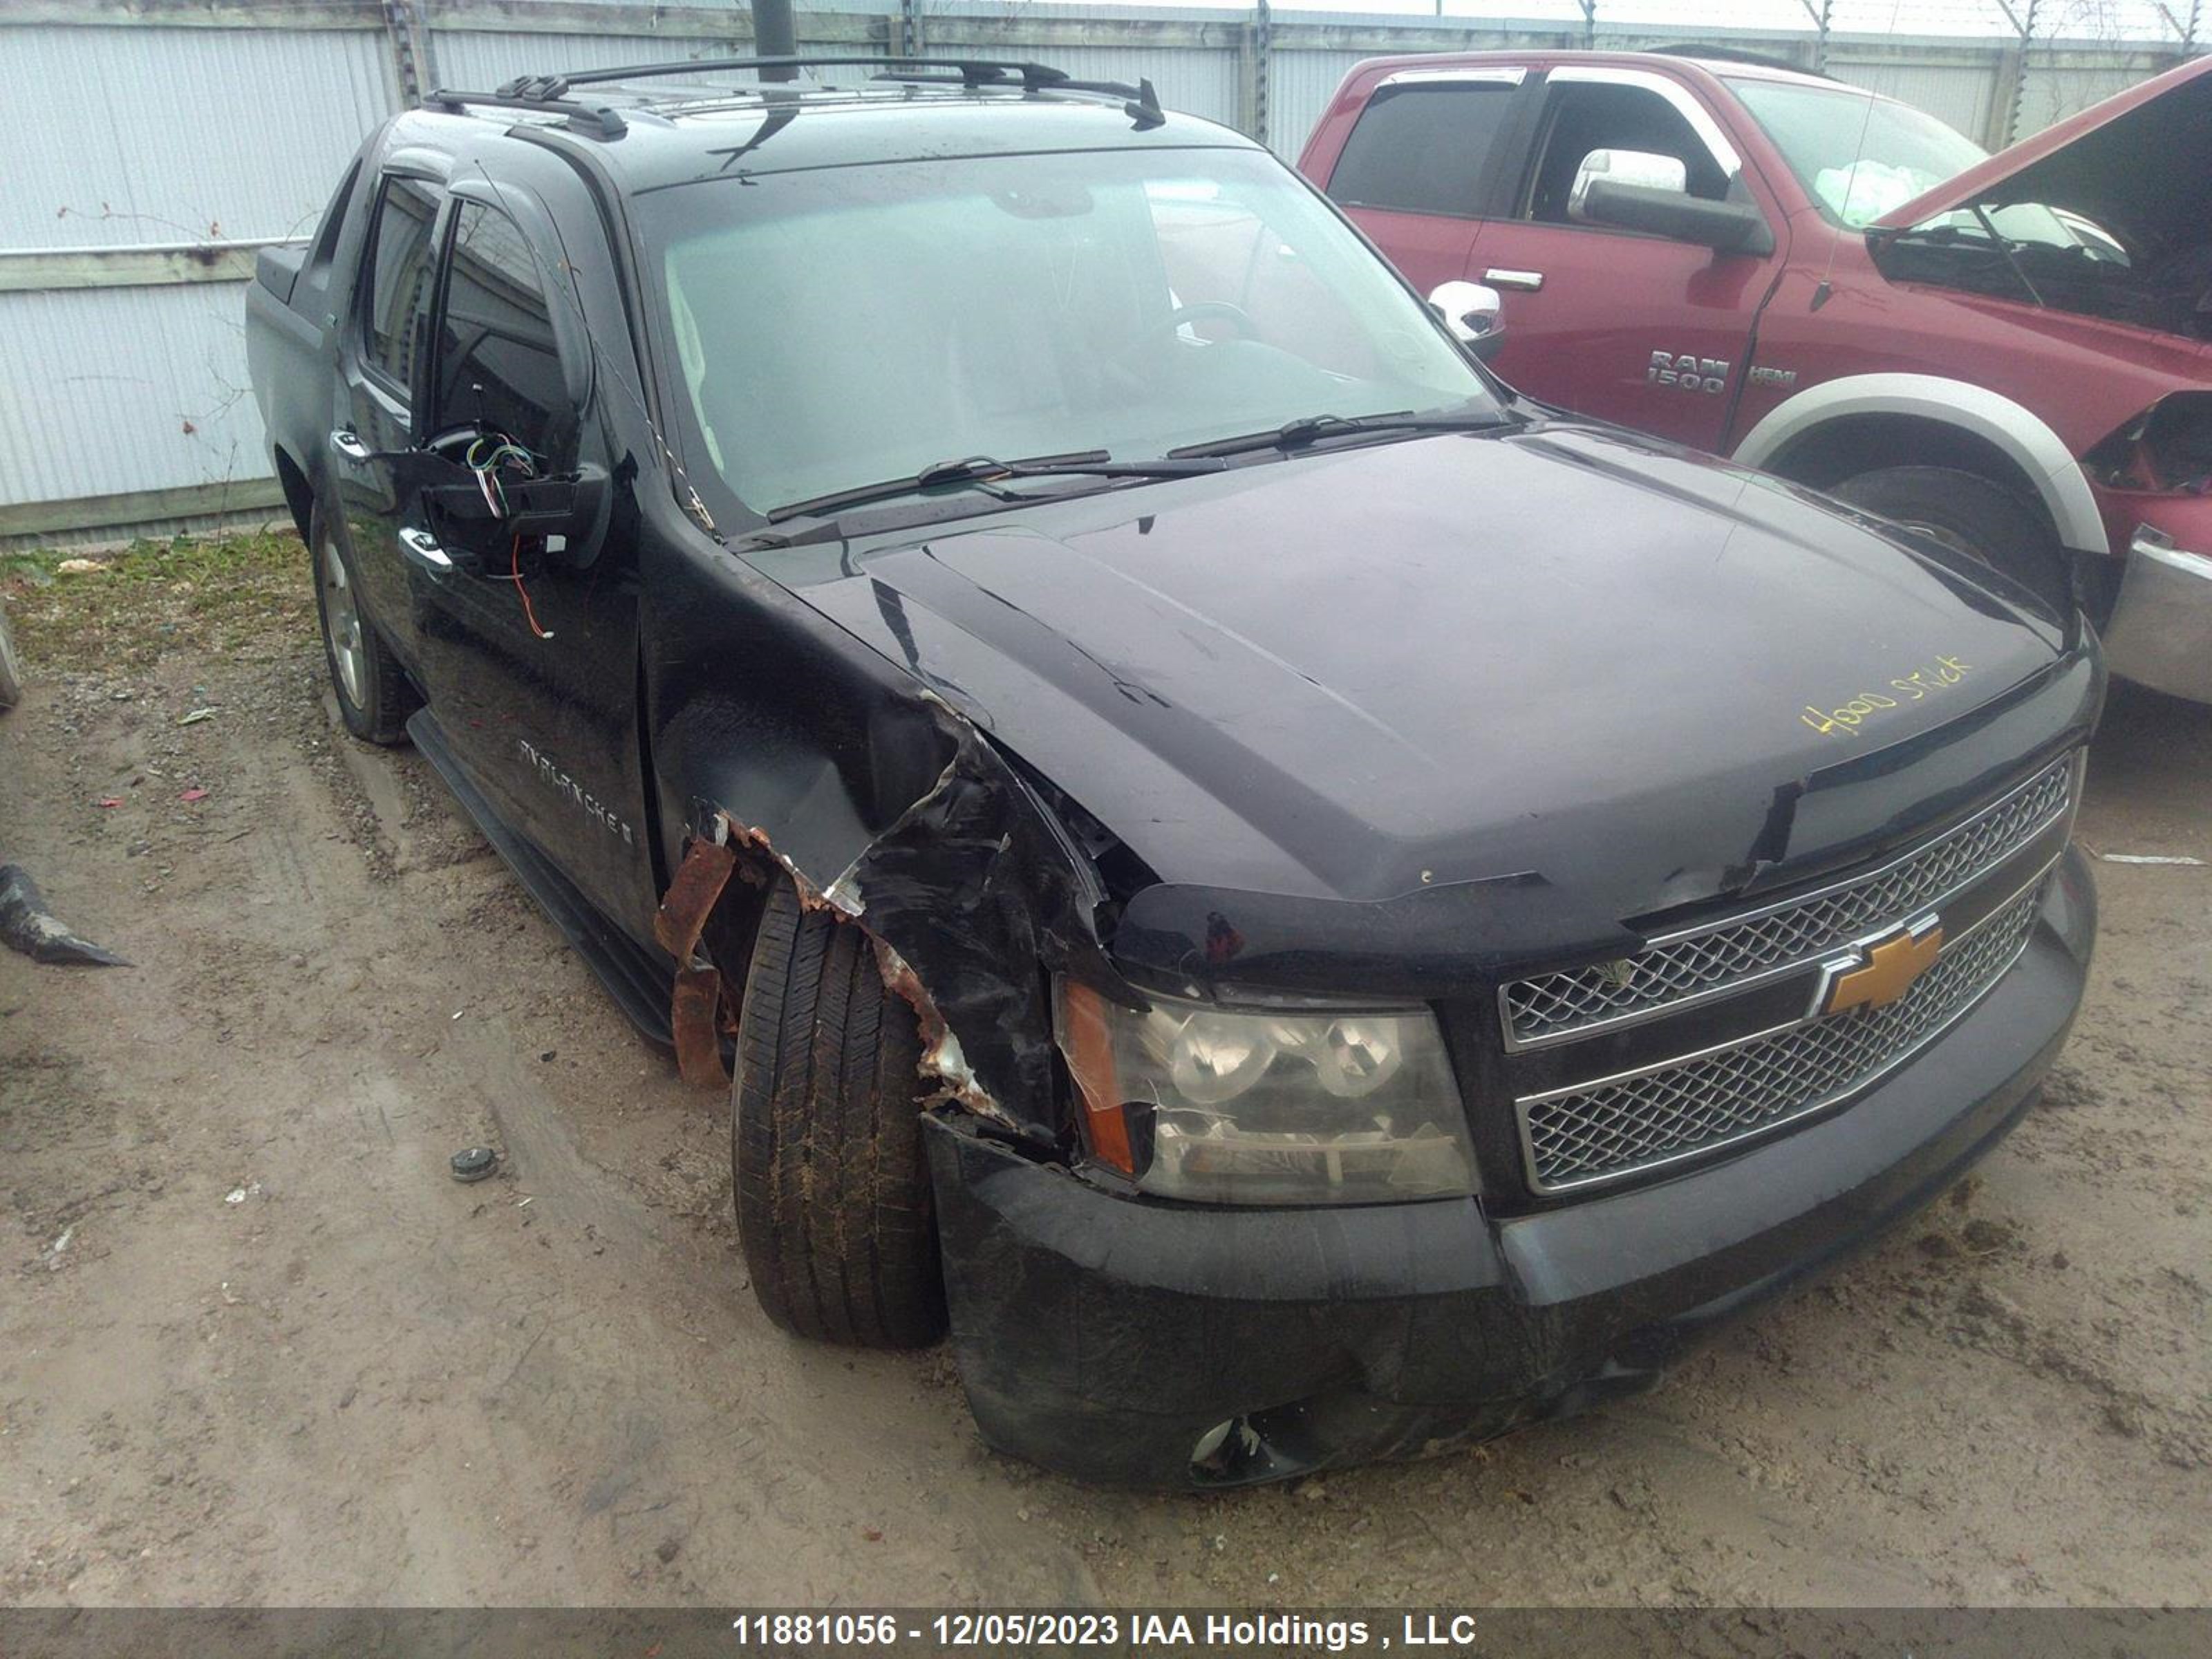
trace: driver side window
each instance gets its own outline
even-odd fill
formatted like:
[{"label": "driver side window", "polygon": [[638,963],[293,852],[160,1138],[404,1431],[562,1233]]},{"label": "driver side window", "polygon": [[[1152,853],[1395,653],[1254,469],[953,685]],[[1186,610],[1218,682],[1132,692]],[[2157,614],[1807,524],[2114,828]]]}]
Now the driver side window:
[{"label": "driver side window", "polygon": [[443,307],[440,318],[431,431],[443,433],[469,427],[497,434],[532,452],[544,472],[566,470],[575,441],[545,283],[527,243],[512,218],[479,203],[463,203],[456,213]]},{"label": "driver side window", "polygon": [[1540,150],[1521,217],[1538,222],[1564,225],[1583,222],[1574,211],[1576,180],[1594,152],[1632,153],[1680,161],[1687,195],[1712,201],[1727,200],[1733,180],[1690,124],[1666,99],[1644,87],[1600,83],[1565,82],[1553,85],[1547,94]]},{"label": "driver side window", "polygon": [[358,301],[362,358],[370,371],[404,402],[414,393],[416,373],[427,333],[434,261],[432,234],[439,204],[434,185],[411,176],[393,174],[382,185]]}]

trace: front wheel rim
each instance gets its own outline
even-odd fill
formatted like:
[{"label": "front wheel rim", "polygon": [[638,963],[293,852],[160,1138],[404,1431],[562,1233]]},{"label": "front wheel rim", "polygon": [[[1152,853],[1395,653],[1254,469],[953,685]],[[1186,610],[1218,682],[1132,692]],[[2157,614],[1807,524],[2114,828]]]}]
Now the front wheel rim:
[{"label": "front wheel rim", "polygon": [[339,690],[354,708],[360,708],[367,658],[360,615],[343,562],[334,542],[325,541],[319,553],[319,569],[326,644]]}]

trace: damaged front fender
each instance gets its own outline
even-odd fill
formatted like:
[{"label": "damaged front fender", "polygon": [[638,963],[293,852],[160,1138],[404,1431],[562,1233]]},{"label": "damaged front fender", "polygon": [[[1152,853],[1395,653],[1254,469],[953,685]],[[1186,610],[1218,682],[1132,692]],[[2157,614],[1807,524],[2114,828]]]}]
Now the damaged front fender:
[{"label": "damaged front fender", "polygon": [[[659,667],[653,746],[666,822],[683,833],[657,932],[679,966],[675,1018],[687,1078],[721,1080],[720,1044],[731,996],[700,952],[701,934],[732,869],[748,862],[794,881],[803,902],[830,908],[870,935],[887,986],[915,1008],[924,1036],[924,1070],[940,1097],[1041,1147],[1063,1147],[1068,1137],[1055,1086],[1049,979],[1064,972],[1123,1002],[1140,1002],[1101,948],[1097,913],[1105,896],[1095,867],[1044,804],[973,721],[780,592],[751,595],[770,622],[743,662],[685,653],[681,620],[670,619],[672,652]],[[691,567],[685,575],[751,587],[757,572]],[[684,619],[711,614],[705,601],[684,610]],[[794,697],[793,685],[836,690]]]},{"label": "damaged front fender", "polygon": [[[1127,1000],[1137,997],[1110,966],[1096,934],[1095,912],[1104,896],[1093,872],[1025,785],[971,726],[933,698],[923,706],[951,740],[953,754],[933,785],[839,871],[809,870],[779,847],[775,836],[723,806],[708,806],[693,826],[693,851],[671,893],[686,899],[686,916],[740,847],[772,860],[796,884],[803,903],[830,908],[870,934],[885,985],[915,1009],[924,1041],[922,1066],[939,1096],[1032,1140],[1059,1142],[1064,1126],[1055,1102],[1049,973],[1060,970]],[[706,1043],[714,1030],[697,989],[685,1008],[686,978],[677,985],[679,1054]],[[695,975],[696,926],[686,939],[663,939]]]}]

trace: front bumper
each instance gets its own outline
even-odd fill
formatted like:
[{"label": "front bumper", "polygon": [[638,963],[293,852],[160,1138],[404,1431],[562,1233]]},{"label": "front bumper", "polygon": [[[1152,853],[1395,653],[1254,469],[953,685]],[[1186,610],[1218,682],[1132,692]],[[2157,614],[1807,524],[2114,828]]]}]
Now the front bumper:
[{"label": "front bumper", "polygon": [[[1719,1164],[1656,1184],[1512,1218],[1490,1217],[1475,1200],[1302,1211],[1216,1209],[1124,1199],[978,1137],[964,1120],[930,1118],[927,1139],[959,1365],[977,1423],[991,1444],[1060,1472],[1106,1483],[1168,1487],[1240,1484],[1463,1444],[1650,1386],[1688,1341],[1716,1322],[1832,1261],[1937,1196],[2018,1121],[2063,1041],[2081,997],[2094,935],[2095,902],[2085,860],[2068,852],[2021,959],[1978,1005],[1912,1062],[1834,1114]],[[1193,1455],[1225,1422],[1235,1427],[1201,1468]]]},{"label": "front bumper", "polygon": [[2108,665],[2113,672],[2157,690],[2199,702],[2212,702],[2212,556],[2185,550],[2166,534],[2148,525],[2138,527],[2131,541],[2113,611],[2103,635]]}]

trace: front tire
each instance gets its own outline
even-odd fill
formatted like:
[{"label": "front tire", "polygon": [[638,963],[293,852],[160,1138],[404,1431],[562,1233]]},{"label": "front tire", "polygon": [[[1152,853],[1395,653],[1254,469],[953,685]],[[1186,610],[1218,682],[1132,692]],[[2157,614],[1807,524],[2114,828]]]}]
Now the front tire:
[{"label": "front tire", "polygon": [[1976,559],[2031,590],[2063,614],[2071,603],[2064,550],[2044,514],[2016,494],[1978,475],[1949,468],[1898,465],[1859,474],[1833,487],[1830,493],[1845,502],[1890,520]]},{"label": "front tire", "polygon": [[915,1010],[885,988],[872,945],[860,928],[802,905],[789,883],[773,886],[759,923],[741,1005],[738,1070],[732,1085],[733,1181],[739,1237],[757,1301],[776,1325],[799,1336],[872,1348],[924,1346],[942,1334],[946,1314],[921,1134],[921,1040]]},{"label": "front tire", "polygon": [[309,544],[319,616],[329,676],[343,722],[352,735],[365,741],[392,747],[405,741],[405,721],[421,702],[398,661],[361,608],[356,566],[343,538],[319,508],[312,515]]}]

